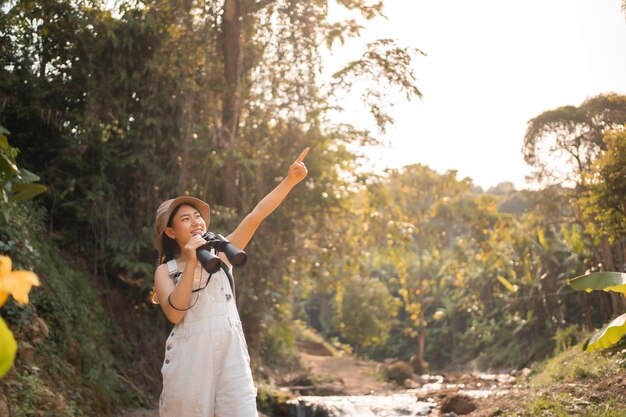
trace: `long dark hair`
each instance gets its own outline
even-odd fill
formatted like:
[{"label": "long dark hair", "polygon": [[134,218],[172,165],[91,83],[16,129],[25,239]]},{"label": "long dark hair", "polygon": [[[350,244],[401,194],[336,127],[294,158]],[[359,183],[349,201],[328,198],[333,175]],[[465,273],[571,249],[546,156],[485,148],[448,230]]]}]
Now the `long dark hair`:
[{"label": "long dark hair", "polygon": [[[162,241],[162,246],[163,250],[162,253],[159,253],[159,264],[162,264],[176,258],[180,253],[180,249],[176,241],[163,233],[161,237]],[[171,227],[173,223],[173,219],[175,215],[178,211],[183,205],[188,205],[193,208],[197,210],[196,207],[188,203],[182,203],[175,207],[170,216],[167,223],[167,227]],[[158,300],[154,286],[153,287],[150,296],[151,302],[154,304],[159,304],[159,300]]]}]

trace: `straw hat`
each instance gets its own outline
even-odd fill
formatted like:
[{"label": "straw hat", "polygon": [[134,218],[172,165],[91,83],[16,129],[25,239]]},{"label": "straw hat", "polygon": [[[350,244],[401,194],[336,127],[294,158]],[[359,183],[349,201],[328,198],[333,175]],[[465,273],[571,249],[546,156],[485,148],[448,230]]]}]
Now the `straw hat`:
[{"label": "straw hat", "polygon": [[201,200],[193,197],[185,196],[181,196],[176,198],[168,200],[162,203],[157,210],[155,222],[155,237],[154,244],[159,253],[163,253],[163,243],[162,239],[164,231],[167,226],[168,221],[175,208],[182,204],[188,204],[196,208],[204,220],[207,226],[209,225],[210,217],[210,209],[208,204]]}]

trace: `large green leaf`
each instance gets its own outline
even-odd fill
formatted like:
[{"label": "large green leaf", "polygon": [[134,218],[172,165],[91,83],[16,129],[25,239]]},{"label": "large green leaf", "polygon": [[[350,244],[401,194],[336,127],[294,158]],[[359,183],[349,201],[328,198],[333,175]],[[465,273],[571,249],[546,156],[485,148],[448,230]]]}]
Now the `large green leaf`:
[{"label": "large green leaf", "polygon": [[4,182],[9,179],[13,176],[19,173],[19,168],[15,164],[5,153],[0,151],[0,174]]},{"label": "large green leaf", "polygon": [[12,187],[12,193],[9,198],[9,203],[13,203],[30,199],[39,194],[45,192],[47,188],[45,186],[38,184],[26,183],[24,184],[14,184]]},{"label": "large green leaf", "polygon": [[1,317],[0,320],[0,378],[4,376],[8,371],[12,367],[17,349],[17,344],[12,333]]},{"label": "large green leaf", "polygon": [[15,175],[19,174],[19,169],[15,163],[15,159],[17,155],[17,149],[10,146],[7,138],[2,132],[7,130],[0,126],[0,186],[4,185],[9,179]]},{"label": "large green leaf", "polygon": [[585,343],[584,348],[586,351],[591,352],[598,349],[604,349],[618,342],[626,333],[626,314],[623,314],[605,325],[602,329],[597,332]]},{"label": "large green leaf", "polygon": [[4,135],[0,133],[0,153],[4,154],[10,161],[11,163],[15,163],[16,158],[19,152],[20,151],[16,148],[12,147],[8,142],[8,138]]},{"label": "large green leaf", "polygon": [[626,273],[616,272],[595,272],[574,278],[570,280],[570,286],[576,290],[584,290],[588,292],[595,290],[613,291],[616,292],[626,293]]},{"label": "large green leaf", "polygon": [[40,177],[36,174],[24,168],[20,167],[18,177],[13,181],[17,184],[33,183],[39,181]]}]

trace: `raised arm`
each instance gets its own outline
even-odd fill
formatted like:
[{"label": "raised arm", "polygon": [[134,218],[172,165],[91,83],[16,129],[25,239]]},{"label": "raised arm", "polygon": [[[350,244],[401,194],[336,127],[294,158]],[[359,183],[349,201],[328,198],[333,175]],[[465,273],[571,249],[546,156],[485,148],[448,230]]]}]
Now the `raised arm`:
[{"label": "raised arm", "polygon": [[251,213],[247,215],[235,230],[227,238],[231,243],[241,249],[244,249],[256,231],[261,222],[275,210],[282,202],[293,187],[307,176],[308,172],[306,167],[303,161],[309,151],[309,147],[307,147],[301,153],[294,163],[290,166],[287,177],[274,189],[258,203]]}]

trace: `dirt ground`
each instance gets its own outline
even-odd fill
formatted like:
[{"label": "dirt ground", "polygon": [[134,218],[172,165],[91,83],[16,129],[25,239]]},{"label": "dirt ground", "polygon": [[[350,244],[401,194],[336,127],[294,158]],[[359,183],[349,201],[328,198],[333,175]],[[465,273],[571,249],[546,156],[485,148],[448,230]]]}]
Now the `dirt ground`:
[{"label": "dirt ground", "polygon": [[531,389],[524,384],[517,385],[505,396],[494,396],[477,401],[478,406],[477,410],[469,414],[468,417],[525,416],[587,416],[626,417],[626,371],[624,373],[600,379],[582,379],[574,383],[556,383],[550,387],[537,390]]},{"label": "dirt ground", "polygon": [[337,357],[313,355],[308,353],[302,352],[300,356],[301,361],[305,367],[309,368],[313,374],[326,378],[340,382],[346,395],[363,395],[379,393],[390,390],[389,384],[384,383],[377,375],[377,363],[371,361],[361,360],[350,357],[345,357],[341,358]]}]

